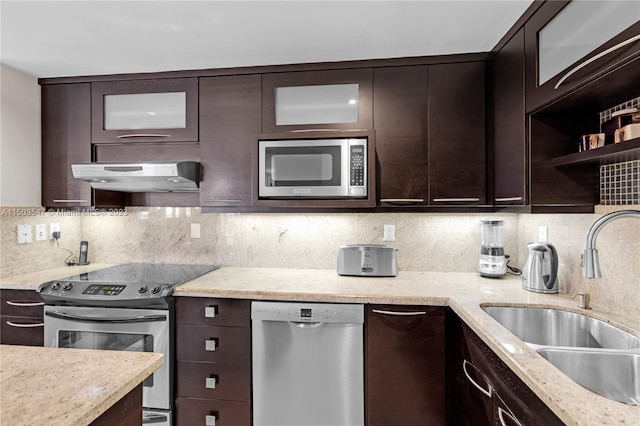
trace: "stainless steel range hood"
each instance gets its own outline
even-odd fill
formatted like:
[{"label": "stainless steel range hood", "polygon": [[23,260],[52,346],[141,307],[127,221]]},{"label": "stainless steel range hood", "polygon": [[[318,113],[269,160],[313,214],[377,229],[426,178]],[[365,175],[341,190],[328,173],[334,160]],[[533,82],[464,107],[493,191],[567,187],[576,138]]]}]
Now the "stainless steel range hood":
[{"label": "stainless steel range hood", "polygon": [[90,183],[93,188],[97,189],[126,192],[199,192],[199,163],[194,161],[167,161],[165,162],[103,162],[72,164],[73,177]]}]

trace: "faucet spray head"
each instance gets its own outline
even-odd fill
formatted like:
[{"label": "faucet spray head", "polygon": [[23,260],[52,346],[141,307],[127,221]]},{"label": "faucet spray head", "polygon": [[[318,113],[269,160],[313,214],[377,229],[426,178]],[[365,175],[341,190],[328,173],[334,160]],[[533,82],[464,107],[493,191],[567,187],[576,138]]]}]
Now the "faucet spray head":
[{"label": "faucet spray head", "polygon": [[597,249],[585,248],[582,257],[582,276],[588,278],[601,278],[602,276],[600,268],[599,261],[598,253]]}]

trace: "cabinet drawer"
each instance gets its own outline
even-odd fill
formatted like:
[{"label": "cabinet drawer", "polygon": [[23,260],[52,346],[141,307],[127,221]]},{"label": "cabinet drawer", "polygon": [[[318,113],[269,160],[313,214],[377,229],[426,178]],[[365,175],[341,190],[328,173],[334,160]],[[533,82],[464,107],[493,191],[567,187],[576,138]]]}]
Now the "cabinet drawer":
[{"label": "cabinet drawer", "polygon": [[176,355],[178,359],[213,362],[224,362],[247,365],[251,363],[251,329],[246,327],[228,327],[176,324],[177,346]]},{"label": "cabinet drawer", "polygon": [[219,363],[196,362],[179,360],[177,364],[177,395],[182,396],[244,401],[249,401],[251,394],[251,367],[247,365],[238,365]]},{"label": "cabinet drawer", "polygon": [[202,426],[215,424],[215,426],[249,426],[251,423],[251,404],[248,402],[244,402],[213,400],[190,398],[177,398],[176,403],[176,417],[178,426]]},{"label": "cabinet drawer", "polygon": [[36,291],[30,290],[0,290],[0,300],[1,302],[0,309],[3,315],[27,317],[43,317],[43,310],[44,302],[40,295]]},{"label": "cabinet drawer", "polygon": [[250,301],[233,299],[178,297],[176,300],[176,322],[188,324],[200,324],[226,326],[235,326],[250,327]]},{"label": "cabinet drawer", "polygon": [[42,318],[34,317],[26,317],[1,315],[0,318],[1,323],[0,328],[0,344],[9,344],[31,346],[44,346],[44,323]]}]

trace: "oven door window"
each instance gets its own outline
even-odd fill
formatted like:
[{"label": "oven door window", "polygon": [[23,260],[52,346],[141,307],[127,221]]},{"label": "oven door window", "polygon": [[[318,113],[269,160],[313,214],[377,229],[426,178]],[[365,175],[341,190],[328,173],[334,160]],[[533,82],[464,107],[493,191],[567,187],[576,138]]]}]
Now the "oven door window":
[{"label": "oven door window", "polygon": [[288,187],[301,186],[341,186],[341,146],[314,146],[312,147],[273,147],[265,149],[265,162],[267,166],[265,172],[265,185],[271,187],[284,186]]},{"label": "oven door window", "polygon": [[[153,336],[149,334],[114,333],[90,331],[81,331],[59,330],[58,335],[58,347],[63,348],[91,349],[124,351],[145,352],[153,352]],[[144,386],[153,386],[153,375],[150,375],[143,383]]]}]

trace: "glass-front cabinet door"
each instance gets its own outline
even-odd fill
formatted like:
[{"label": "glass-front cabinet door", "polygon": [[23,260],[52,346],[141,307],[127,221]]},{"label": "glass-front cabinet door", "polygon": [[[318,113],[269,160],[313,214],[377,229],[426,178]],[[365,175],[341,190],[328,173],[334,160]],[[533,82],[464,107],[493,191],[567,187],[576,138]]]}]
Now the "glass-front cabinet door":
[{"label": "glass-front cabinet door", "polygon": [[527,92],[527,111],[531,111],[567,93],[629,64],[637,69],[638,65],[634,65],[640,55],[640,1],[604,1],[574,0],[569,2],[563,1],[545,2],[525,25]]},{"label": "glass-front cabinet door", "polygon": [[139,80],[92,83],[92,143],[157,142],[161,141],[176,142],[198,142],[198,78]]},{"label": "glass-front cabinet door", "polygon": [[369,129],[373,128],[372,111],[372,86],[373,72],[371,68],[356,69],[312,71],[264,74],[263,78],[262,91],[263,119],[263,132],[330,130]]}]

